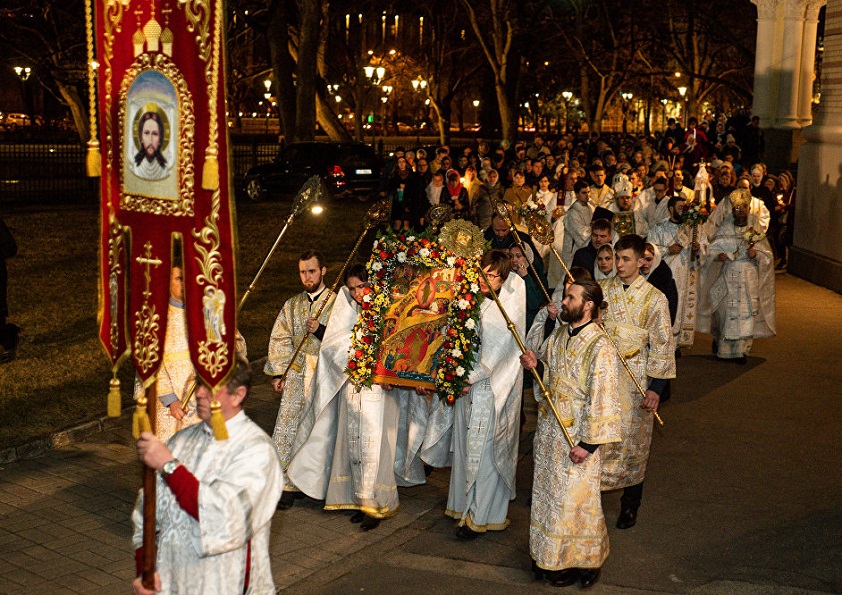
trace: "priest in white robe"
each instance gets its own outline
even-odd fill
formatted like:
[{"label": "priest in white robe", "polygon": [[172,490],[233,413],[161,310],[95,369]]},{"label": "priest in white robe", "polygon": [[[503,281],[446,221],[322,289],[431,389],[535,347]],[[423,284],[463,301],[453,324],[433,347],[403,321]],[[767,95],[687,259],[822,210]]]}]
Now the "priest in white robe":
[{"label": "priest in white robe", "polygon": [[[480,307],[480,348],[469,378],[470,390],[456,401],[453,414],[451,478],[445,514],[458,520],[456,536],[469,541],[490,530],[501,531],[510,524],[507,516],[509,503],[515,496],[515,482],[522,389],[522,370],[517,356],[518,346],[495,302],[487,295]],[[510,274],[511,258],[506,252],[491,250],[482,257],[481,265],[521,337],[524,333],[526,300],[524,282],[518,275]],[[484,293],[489,293],[482,278],[481,287]]]},{"label": "priest in white robe", "polygon": [[711,238],[709,254],[703,277],[698,328],[699,332],[710,332],[713,336],[714,351],[719,359],[745,363],[754,339],[775,336],[775,300],[774,257],[767,238],[748,240],[747,236],[750,228],[759,234],[763,224],[754,229],[750,221],[759,223],[768,217],[768,212],[760,200],[752,197],[747,189],[737,189],[717,207],[717,211],[731,206],[730,216],[724,218]]},{"label": "priest in white robe", "polygon": [[602,287],[595,281],[588,279],[572,283],[563,301],[560,316],[564,322],[540,347],[537,354],[529,351],[520,358],[527,370],[536,367],[539,358],[546,363],[544,377],[550,395],[575,446],[570,447],[558,422],[543,397],[539,397],[539,415],[533,451],[535,458],[530,530],[530,550],[536,579],[546,578],[555,586],[567,586],[579,579],[585,588],[594,584],[609,553],[608,535],[601,503],[600,479],[603,445],[619,441],[621,436],[618,385],[619,362],[607,336],[592,320],[603,300]]},{"label": "priest in white robe", "polygon": [[[266,594],[275,592],[270,564],[269,550],[271,522],[282,489],[283,475],[273,441],[243,412],[243,402],[248,393],[252,378],[248,362],[239,359],[230,381],[216,394],[229,436],[227,440],[216,440],[210,427],[212,392],[202,384],[196,392],[198,415],[204,422],[178,432],[167,445],[147,431],[142,434],[136,446],[141,460],[150,467],[159,471],[156,490],[156,527],[157,531],[156,590],[165,593],[235,593]],[[143,497],[142,491],[132,515],[134,530],[133,539],[139,574],[142,557]],[[138,577],[132,586],[135,593],[154,593],[143,588]]]},{"label": "priest in white robe", "polygon": [[653,419],[668,379],[674,378],[676,373],[673,338],[667,298],[640,274],[646,243],[637,235],[626,235],[615,244],[615,256],[616,276],[600,282],[607,306],[601,315],[607,331],[613,338],[645,394],[641,396],[636,385],[623,367],[619,371],[622,441],[607,447],[603,453],[602,478],[602,491],[625,489],[621,499],[621,512],[616,526],[623,530],[635,525],[642,497],[644,477],[649,456],[653,427]]},{"label": "priest in white robe", "polygon": [[[293,446],[307,398],[309,385],[312,380],[318,358],[320,344],[326,328],[335,295],[325,289],[323,278],[327,271],[324,256],[320,251],[308,250],[299,257],[299,272],[304,291],[288,299],[279,313],[271,333],[264,373],[272,377],[272,388],[282,396],[272,438],[276,443],[282,466],[285,472],[292,458]],[[296,498],[303,497],[301,492],[287,477],[280,506],[287,509]],[[324,300],[328,302],[317,320],[314,316]],[[293,354],[303,339],[303,347],[293,362]],[[285,380],[282,376],[289,366],[289,371]]]},{"label": "priest in white robe", "polygon": [[677,312],[673,326],[673,336],[677,347],[688,347],[693,345],[696,327],[699,285],[699,270],[707,255],[708,242],[704,230],[704,226],[694,226],[689,223],[681,223],[681,216],[687,204],[683,196],[674,196],[669,199],[668,208],[670,215],[669,220],[655,226],[650,232],[647,240],[658,248],[664,260],[671,270],[678,294]]},{"label": "priest in white robe", "polygon": [[589,187],[586,182],[579,181],[573,186],[576,194],[576,202],[572,204],[564,217],[563,249],[561,255],[564,262],[569,268],[572,264],[575,252],[587,245],[591,239],[591,220],[595,207],[589,203]]}]

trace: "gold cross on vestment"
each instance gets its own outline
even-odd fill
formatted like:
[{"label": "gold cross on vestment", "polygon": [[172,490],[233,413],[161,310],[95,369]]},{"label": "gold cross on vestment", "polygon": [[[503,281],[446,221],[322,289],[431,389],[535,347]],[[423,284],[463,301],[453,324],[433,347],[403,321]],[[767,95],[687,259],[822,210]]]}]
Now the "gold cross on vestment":
[{"label": "gold cross on vestment", "polygon": [[144,298],[148,299],[151,295],[150,286],[151,281],[150,266],[158,266],[164,263],[159,259],[153,259],[151,252],[152,249],[151,242],[147,241],[144,247],[145,249],[145,256],[138,256],[135,261],[142,265],[146,265],[144,274],[146,283],[145,291],[143,292]]}]

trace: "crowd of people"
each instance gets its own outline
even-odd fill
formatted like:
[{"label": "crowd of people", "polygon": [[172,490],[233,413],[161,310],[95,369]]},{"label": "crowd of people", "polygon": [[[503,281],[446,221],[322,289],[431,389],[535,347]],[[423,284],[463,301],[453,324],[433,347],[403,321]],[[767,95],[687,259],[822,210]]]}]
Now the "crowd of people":
[{"label": "crowd of people", "polygon": [[[754,143],[739,150],[729,121],[696,122],[692,117],[685,132],[673,120],[660,138],[573,136],[493,147],[483,140],[455,156],[447,148],[398,150],[384,171],[382,191],[391,201],[390,227],[399,231],[425,228],[430,207],[447,205],[453,217],[471,221],[482,229],[488,248],[481,258],[479,340],[464,394],[451,406],[429,389],[380,384],[361,388],[350,382],[346,369],[371,270],[360,264],[349,267],[337,294],[326,289],[327,262],[319,250],[303,251],[297,264],[303,290],[286,301],[274,322],[264,371],[281,400],[272,439],[258,436],[242,409],[251,381],[243,361],[221,400],[232,446],[208,447],[214,441],[206,423],[180,431],[166,444],[147,432],[137,446],[145,463],[159,470],[159,541],[170,540],[159,552],[160,584],[201,591],[204,581],[222,581],[216,569],[199,579],[209,557],[222,556],[236,570],[233,590],[271,584],[267,550],[271,508],[288,509],[305,496],[324,502],[325,510],[352,511],[349,521],[370,532],[399,510],[399,487],[423,484],[432,468],[451,468],[445,515],[454,518],[456,537],[468,541],[508,527],[508,505],[514,498],[524,398],[534,398],[538,406],[529,546],[534,576],[558,586],[596,584],[610,549],[601,493],[622,490],[616,527],[622,531],[637,524],[656,411],[670,397],[677,359],[699,332],[711,333],[717,361],[745,363],[755,339],[775,335],[775,266],[785,266],[795,196],[792,175],[772,176],[761,162],[762,136],[753,122],[739,136]],[[182,410],[173,383],[160,388],[159,416],[172,416],[178,423],[209,421],[208,390],[200,388],[193,411]],[[178,308],[177,271],[170,307]],[[267,463],[266,444],[272,444],[273,460]],[[139,508],[135,543],[140,551]],[[524,337],[525,351],[513,335]],[[137,580],[135,592],[146,592]]]}]

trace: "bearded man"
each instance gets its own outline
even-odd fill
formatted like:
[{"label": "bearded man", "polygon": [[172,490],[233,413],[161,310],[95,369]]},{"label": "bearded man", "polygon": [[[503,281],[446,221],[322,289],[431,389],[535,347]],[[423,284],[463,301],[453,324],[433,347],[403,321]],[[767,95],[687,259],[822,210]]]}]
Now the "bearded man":
[{"label": "bearded man", "polygon": [[[539,399],[539,414],[533,449],[535,459],[530,528],[530,550],[536,579],[546,578],[555,586],[567,586],[579,580],[584,588],[594,585],[609,552],[608,535],[601,503],[600,482],[603,445],[621,440],[620,407],[618,380],[619,362],[607,336],[594,321],[604,297],[600,285],[591,278],[572,281],[562,302],[560,317],[565,324],[555,330],[539,351],[541,360],[546,362],[546,383],[564,424],[576,446],[570,447],[558,422],[543,399]],[[529,351],[519,359],[527,370],[539,365],[535,352]]]},{"label": "bearded man", "polygon": [[[335,297],[331,292],[326,293],[323,278],[327,271],[324,255],[320,251],[306,250],[299,258],[299,272],[304,291],[288,299],[279,313],[271,333],[264,373],[272,377],[273,390],[282,395],[281,402],[272,438],[276,443],[282,467],[285,475],[293,453],[293,446],[307,398],[308,388],[317,364],[320,346]],[[295,499],[303,497],[301,492],[287,477],[279,508],[289,508]],[[314,316],[324,299],[329,300],[317,320]],[[298,345],[304,339],[303,347],[293,362],[292,358]],[[285,379],[282,375],[289,369]]]}]

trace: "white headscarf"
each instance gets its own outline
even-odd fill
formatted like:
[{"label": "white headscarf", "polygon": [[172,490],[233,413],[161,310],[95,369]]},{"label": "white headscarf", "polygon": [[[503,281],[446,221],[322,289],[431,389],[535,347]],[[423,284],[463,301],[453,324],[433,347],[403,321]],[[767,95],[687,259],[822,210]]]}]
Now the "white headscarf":
[{"label": "white headscarf", "polygon": [[662,261],[662,257],[659,248],[655,245],[651,243],[647,242],[646,245],[646,250],[649,250],[650,248],[653,253],[653,259],[649,274],[643,276],[648,279],[654,270],[660,265]]},{"label": "white headscarf", "polygon": [[[598,281],[616,276],[616,260],[614,260],[614,264],[610,273],[611,274],[606,274],[601,271],[595,261],[594,272],[594,279]],[[609,244],[604,244],[611,250],[612,254],[614,254],[613,247]],[[597,259],[599,254],[602,250],[602,245],[597,252]]]}]

